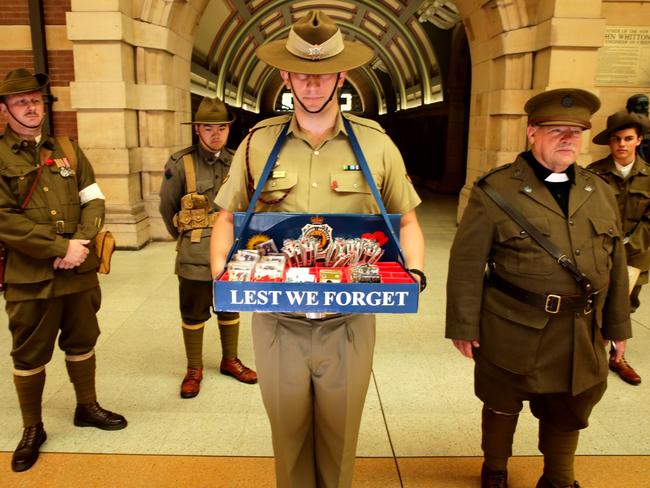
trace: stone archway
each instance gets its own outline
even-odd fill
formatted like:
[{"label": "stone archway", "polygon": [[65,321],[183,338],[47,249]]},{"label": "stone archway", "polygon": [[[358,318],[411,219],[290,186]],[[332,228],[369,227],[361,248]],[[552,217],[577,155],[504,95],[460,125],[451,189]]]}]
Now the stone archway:
[{"label": "stone archway", "polygon": [[[78,111],[79,142],[95,165],[98,178],[107,196],[107,225],[117,236],[122,247],[139,248],[149,240],[167,237],[157,211],[158,192],[163,164],[171,152],[191,142],[190,130],[180,124],[190,118],[190,67],[194,30],[209,0],[172,1],[166,0],[143,0],[131,2],[74,1],[67,19],[69,39],[73,42],[75,79],[70,88],[72,107]],[[573,2],[548,1],[456,0],[467,35],[471,55],[472,81],[467,158],[467,175],[459,206],[459,212],[463,210],[471,183],[484,171],[512,160],[526,146],[524,102],[535,90],[572,85],[593,90],[598,47],[602,44],[605,23],[600,14],[600,0],[576,7]]]}]

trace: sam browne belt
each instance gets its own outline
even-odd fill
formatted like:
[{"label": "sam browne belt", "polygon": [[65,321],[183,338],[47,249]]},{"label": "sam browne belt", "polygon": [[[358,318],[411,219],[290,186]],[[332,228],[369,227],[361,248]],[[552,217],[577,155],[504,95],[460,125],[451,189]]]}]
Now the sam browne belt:
[{"label": "sam browne belt", "polygon": [[511,283],[500,276],[496,272],[490,271],[488,278],[488,283],[495,288],[504,293],[522,302],[530,305],[536,308],[542,309],[548,313],[554,314],[562,312],[581,312],[585,314],[591,313],[595,297],[601,290],[585,295],[576,295],[542,294],[523,289],[518,286]]}]

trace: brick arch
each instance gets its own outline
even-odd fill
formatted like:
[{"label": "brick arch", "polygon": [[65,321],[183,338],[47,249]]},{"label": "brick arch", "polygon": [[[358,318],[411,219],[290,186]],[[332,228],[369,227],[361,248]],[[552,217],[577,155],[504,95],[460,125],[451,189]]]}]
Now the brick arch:
[{"label": "brick arch", "polygon": [[[70,87],[71,105],[77,110],[80,142],[95,164],[98,177],[108,197],[107,226],[117,235],[122,247],[140,247],[149,240],[167,237],[158,214],[158,192],[163,164],[170,153],[190,142],[190,129],[180,124],[190,118],[190,69],[194,31],[207,6],[208,0],[173,2],[165,0],[142,0],[138,2],[115,2],[112,11],[97,11],[92,2],[73,2],[67,20],[69,37],[74,46],[75,62],[75,80]],[[600,2],[590,2],[591,8],[573,9],[565,2],[488,0],[456,0],[467,35],[471,55],[472,77],[466,181],[461,194],[459,209],[463,209],[471,183],[486,170],[512,160],[517,153],[525,148],[525,127],[524,102],[533,92],[555,87],[575,85],[593,89],[597,49],[602,43],[603,20],[600,14]],[[574,69],[565,69],[569,62]]]}]

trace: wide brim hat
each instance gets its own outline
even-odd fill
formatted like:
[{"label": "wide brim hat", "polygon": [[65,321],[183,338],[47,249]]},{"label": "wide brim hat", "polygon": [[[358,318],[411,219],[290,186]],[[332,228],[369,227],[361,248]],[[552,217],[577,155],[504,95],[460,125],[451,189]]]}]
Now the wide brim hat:
[{"label": "wide brim hat", "polygon": [[0,96],[4,96],[30,92],[39,91],[49,84],[49,79],[47,75],[41,73],[33,74],[28,70],[24,68],[18,68],[8,72],[0,84]]},{"label": "wide brim hat", "polygon": [[185,122],[182,124],[194,124],[217,125],[232,124],[235,119],[234,115],[230,112],[225,104],[218,98],[204,97],[199,106],[191,122]]},{"label": "wide brim hat", "polygon": [[529,125],[556,125],[581,127],[583,130],[591,128],[591,117],[600,107],[601,103],[597,96],[588,91],[574,88],[564,88],[551,90],[538,94],[527,101],[524,108],[528,116]]},{"label": "wide brim hat", "polygon": [[625,111],[620,111],[610,115],[607,119],[606,128],[592,139],[593,143],[601,145],[608,145],[611,134],[620,130],[624,127],[637,126],[641,129],[641,134],[644,134],[650,127],[650,119],[647,117],[637,113],[628,113]]},{"label": "wide brim hat", "polygon": [[374,56],[374,51],[366,45],[357,42],[345,41],[339,28],[329,16],[318,10],[313,10],[294,23],[287,38],[266,43],[257,48],[256,54],[260,60],[280,70],[294,73],[313,74],[326,74],[352,70],[369,62]]}]

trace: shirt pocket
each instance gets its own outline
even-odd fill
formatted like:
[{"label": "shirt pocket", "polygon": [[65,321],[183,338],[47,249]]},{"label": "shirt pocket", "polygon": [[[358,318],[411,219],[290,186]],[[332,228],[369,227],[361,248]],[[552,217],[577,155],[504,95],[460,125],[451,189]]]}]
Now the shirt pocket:
[{"label": "shirt pocket", "polygon": [[593,250],[595,266],[596,270],[601,274],[609,272],[612,266],[612,255],[615,245],[615,238],[620,238],[620,233],[617,225],[614,220],[594,217],[589,218],[593,232]]},{"label": "shirt pocket", "polygon": [[[292,191],[297,184],[298,180],[298,174],[295,172],[287,172],[284,176],[275,178],[269,177],[262,191],[261,198],[267,202],[279,199],[288,193]],[[256,181],[260,180],[258,175]]]},{"label": "shirt pocket", "polygon": [[355,193],[370,194],[371,192],[370,187],[361,171],[350,171],[346,172],[331,173],[330,177],[330,187],[335,191],[339,193]]},{"label": "shirt pocket", "polygon": [[[520,227],[516,222],[510,220],[496,224],[496,238],[498,249],[494,257],[497,265],[502,265],[509,272],[521,275],[549,275],[553,273],[555,260],[531,237],[529,233]],[[548,238],[551,236],[549,218],[543,217],[531,217],[526,220],[544,236]]]},{"label": "shirt pocket", "polygon": [[625,219],[630,221],[637,222],[641,220],[646,215],[650,201],[650,192],[643,189],[636,189],[632,187],[629,191],[629,195],[630,203],[629,208],[630,214],[624,216]]}]

